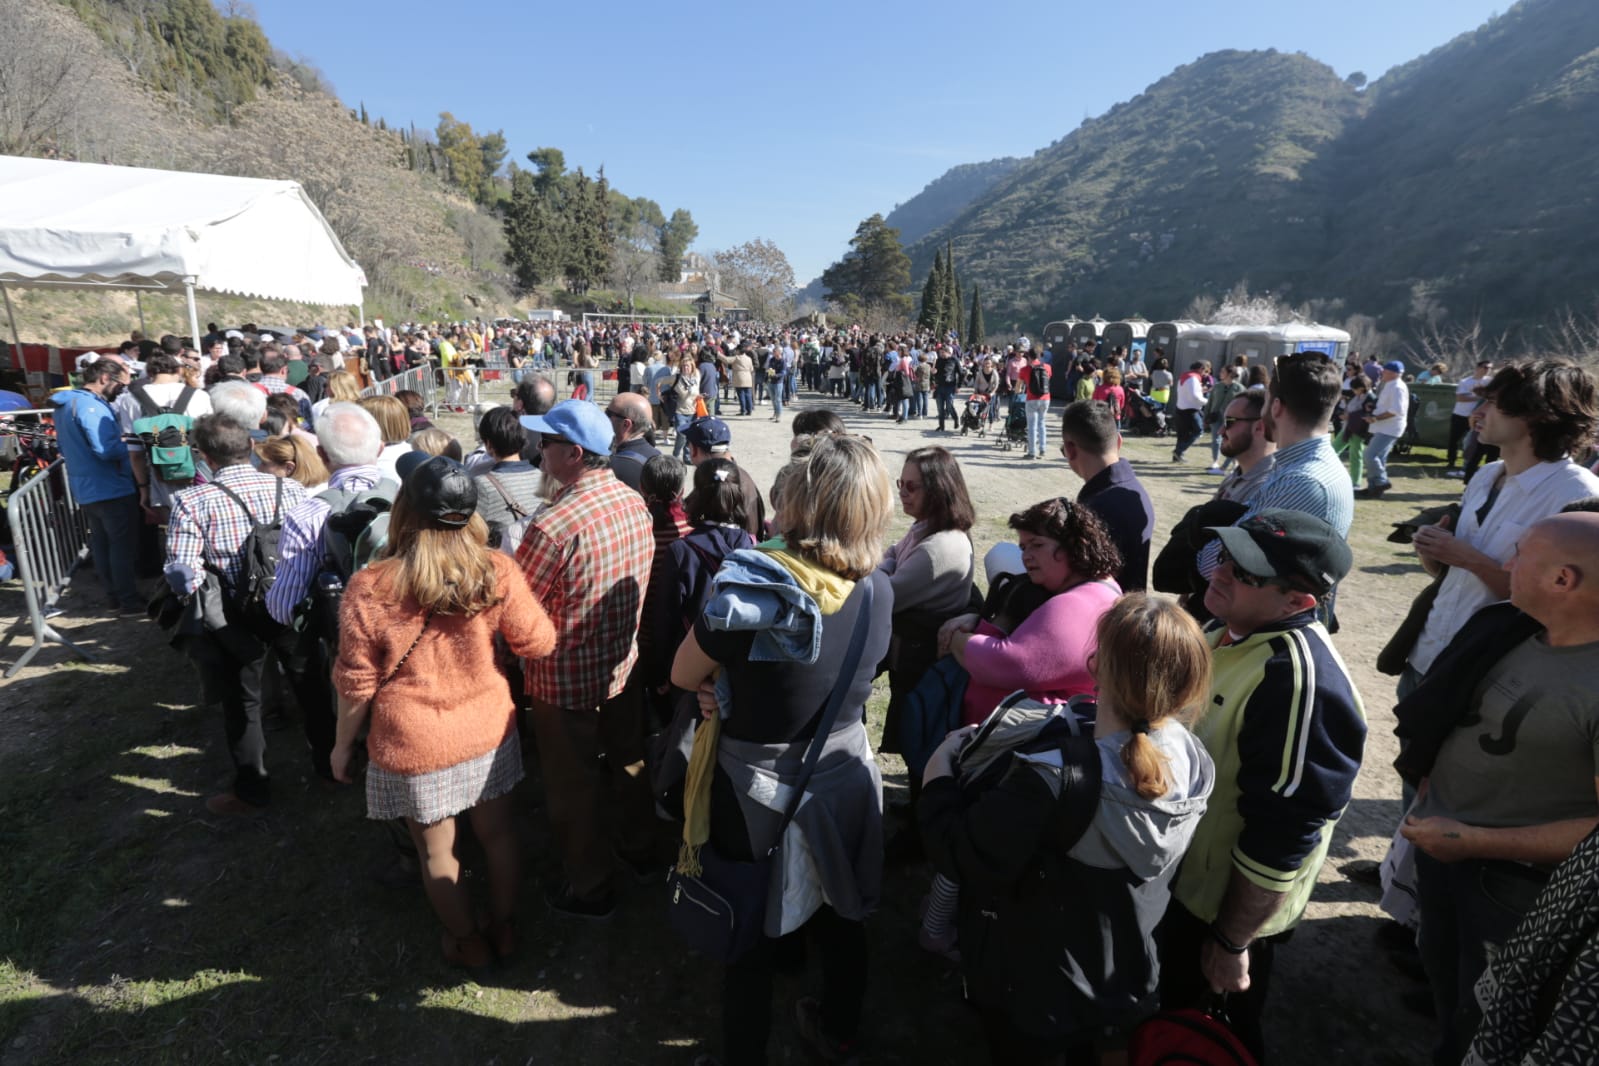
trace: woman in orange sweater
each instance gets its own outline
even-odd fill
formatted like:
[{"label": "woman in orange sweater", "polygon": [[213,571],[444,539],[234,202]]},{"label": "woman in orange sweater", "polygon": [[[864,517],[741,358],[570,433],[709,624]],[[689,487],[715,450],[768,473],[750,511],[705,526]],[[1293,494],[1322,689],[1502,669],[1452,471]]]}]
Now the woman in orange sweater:
[{"label": "woman in orange sweater", "polygon": [[[416,846],[427,896],[445,928],[443,948],[447,961],[475,968],[514,950],[513,910],[519,879],[517,847],[509,794],[523,774],[511,692],[497,666],[494,639],[500,633],[514,654],[531,659],[550,655],[555,643],[554,627],[510,557],[487,549],[487,526],[476,513],[476,483],[458,463],[434,456],[410,471],[393,508],[384,558],[352,577],[343,599],[338,659],[332,676],[339,695],[338,734],[331,761],[335,778],[348,782],[353,745],[362,724],[370,717],[366,790],[370,819],[405,819]],[[488,862],[492,922],[480,932],[455,854],[456,815],[467,811]]]}]

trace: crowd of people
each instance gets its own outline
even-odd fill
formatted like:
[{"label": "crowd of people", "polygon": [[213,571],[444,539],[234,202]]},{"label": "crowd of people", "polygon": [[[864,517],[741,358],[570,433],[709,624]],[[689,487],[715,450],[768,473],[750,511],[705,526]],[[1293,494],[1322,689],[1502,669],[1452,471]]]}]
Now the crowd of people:
[{"label": "crowd of people", "polygon": [[[930,864],[919,945],[960,965],[995,1063],[1095,1062],[1157,1012],[1226,995],[1232,1029],[1261,1063],[1275,956],[1304,914],[1365,756],[1367,711],[1333,642],[1361,470],[1371,497],[1391,487],[1386,460],[1408,417],[1403,363],[1343,366],[1316,352],[1283,357],[1272,366],[1172,367],[1136,352],[1071,352],[1067,403],[1051,405],[1053,364],[1031,343],[964,352],[953,338],[746,326],[584,327],[568,324],[331,330],[320,338],[212,331],[197,350],[169,337],[129,358],[94,358],[57,401],[56,429],[74,495],[90,520],[94,566],[115,611],[147,613],[135,583],[141,527],[164,529],[159,620],[195,667],[207,705],[219,708],[234,780],[205,804],[216,816],[258,816],[273,800],[263,724],[269,689],[293,692],[317,775],[331,791],[363,781],[368,816],[387,834],[395,877],[422,883],[449,962],[474,969],[515,955],[522,878],[512,793],[534,748],[563,875],[543,893],[552,912],[597,921],[614,913],[620,879],[712,889],[746,937],[725,953],[719,1062],[766,1062],[776,978],[810,941],[821,959],[821,992],[794,1007],[800,1036],[827,1061],[852,1061],[870,1035],[868,920],[882,900],[884,859],[923,854]],[[1590,883],[1599,822],[1599,725],[1590,691],[1599,663],[1599,478],[1585,465],[1599,422],[1595,377],[1570,361],[1543,357],[1481,368],[1459,391],[1481,459],[1459,504],[1411,525],[1418,560],[1435,578],[1390,642],[1407,804],[1391,865],[1410,869],[1417,906],[1403,917],[1419,945],[1440,1032],[1434,1063],[1566,1062],[1558,1048],[1592,1047],[1596,939]],[[849,430],[856,409],[958,430],[957,391],[971,388],[985,422],[1013,401],[1025,411],[1028,458],[1044,459],[1049,436],[1083,485],[1076,495],[1017,501],[1008,542],[978,558],[971,536],[977,515],[957,452],[935,444],[912,449],[895,477],[870,439]],[[510,350],[510,404],[489,409],[465,443],[429,422],[420,394],[362,397],[353,350],[380,376]],[[1209,431],[1217,489],[1181,514],[1159,515],[1121,446],[1138,397],[1174,412],[1175,461]],[[766,403],[776,420],[799,398],[789,458],[765,492],[733,453],[734,425]],[[902,753],[911,771],[908,808],[886,812],[876,751]],[[486,900],[472,900],[459,845],[469,831],[486,857]],[[865,703],[883,673],[891,695],[880,745],[867,735]],[[593,377],[611,365],[618,391],[597,403]],[[910,528],[886,541],[896,501]],[[1173,532],[1153,559],[1156,522]]]}]

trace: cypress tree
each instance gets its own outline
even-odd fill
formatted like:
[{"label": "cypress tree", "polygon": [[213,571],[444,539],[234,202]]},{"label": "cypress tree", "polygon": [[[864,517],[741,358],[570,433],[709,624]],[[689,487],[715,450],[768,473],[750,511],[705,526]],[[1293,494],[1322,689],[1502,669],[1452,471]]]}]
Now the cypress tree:
[{"label": "cypress tree", "polygon": [[945,292],[945,308],[941,333],[954,330],[958,338],[961,332],[964,310],[958,277],[954,265],[952,240],[947,244],[944,261],[946,273]]},{"label": "cypress tree", "polygon": [[985,343],[986,335],[980,298],[980,287],[974,283],[970,308],[967,323],[966,344],[967,348],[974,348]]},{"label": "cypress tree", "polygon": [[947,306],[946,280],[941,252],[935,252],[935,260],[923,289],[921,311],[918,320],[918,327],[938,333],[944,329],[943,322]]}]

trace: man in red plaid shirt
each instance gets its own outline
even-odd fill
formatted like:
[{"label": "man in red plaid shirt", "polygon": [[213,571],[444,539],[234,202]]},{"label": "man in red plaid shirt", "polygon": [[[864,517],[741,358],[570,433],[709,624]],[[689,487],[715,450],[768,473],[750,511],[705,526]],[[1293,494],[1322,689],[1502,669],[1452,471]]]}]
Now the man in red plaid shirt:
[{"label": "man in red plaid shirt", "polygon": [[[558,643],[552,655],[526,665],[526,688],[533,701],[533,722],[545,779],[551,825],[564,854],[566,883],[547,892],[547,903],[559,912],[590,918],[607,918],[615,907],[610,879],[618,857],[641,878],[654,872],[651,861],[655,805],[644,767],[644,706],[639,686],[627,684],[637,657],[637,634],[654,551],[651,518],[639,495],[616,478],[608,466],[613,429],[600,409],[588,400],[568,400],[541,416],[522,416],[523,427],[541,434],[542,473],[562,486],[552,503],[533,520],[516,555],[533,592],[556,626]],[[602,828],[600,755],[603,751],[614,797],[615,851]]]},{"label": "man in red plaid shirt", "polygon": [[[203,584],[208,566],[219,572],[229,588],[239,581],[243,567],[243,545],[255,524],[269,524],[306,499],[303,488],[293,480],[259,472],[252,467],[250,431],[219,415],[204,415],[195,421],[191,434],[192,443],[214,470],[211,481],[176,493],[168,528],[166,578],[173,591],[182,597],[194,596]],[[270,789],[264,762],[261,693],[266,645],[235,624],[183,638],[185,651],[199,671],[204,701],[222,706],[230,753],[236,769],[233,790],[207,799],[206,808],[219,815],[257,814],[269,803]]]}]

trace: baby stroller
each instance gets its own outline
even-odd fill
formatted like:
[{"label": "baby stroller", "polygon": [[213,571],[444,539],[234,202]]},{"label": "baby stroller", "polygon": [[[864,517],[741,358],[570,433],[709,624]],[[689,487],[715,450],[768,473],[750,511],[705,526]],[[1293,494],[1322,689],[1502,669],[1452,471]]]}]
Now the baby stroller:
[{"label": "baby stroller", "polygon": [[1010,400],[1006,415],[1003,434],[999,441],[1001,448],[1007,451],[1016,446],[1025,446],[1027,442],[1027,419],[1024,395],[1018,392]]},{"label": "baby stroller", "polygon": [[1167,417],[1164,404],[1136,392],[1130,391],[1127,394],[1127,408],[1125,416],[1126,430],[1132,434],[1144,436],[1164,436],[1167,432]]},{"label": "baby stroller", "polygon": [[960,425],[961,436],[965,436],[971,431],[975,431],[980,438],[986,433],[990,396],[974,392],[968,400],[961,414]]}]

